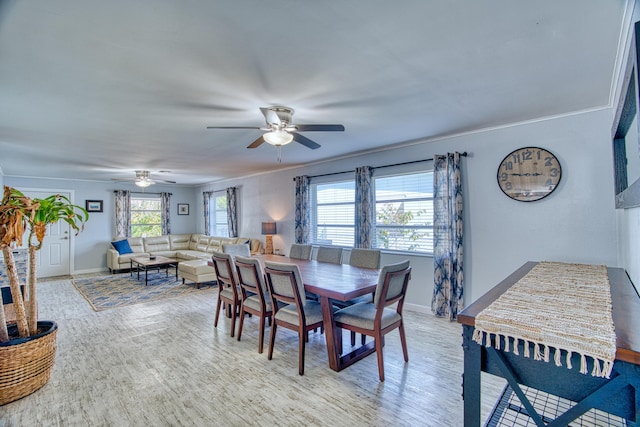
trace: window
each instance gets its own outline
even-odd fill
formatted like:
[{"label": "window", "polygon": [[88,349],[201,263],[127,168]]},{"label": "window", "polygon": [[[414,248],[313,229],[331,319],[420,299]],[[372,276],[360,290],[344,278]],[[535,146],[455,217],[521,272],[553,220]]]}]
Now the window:
[{"label": "window", "polygon": [[131,222],[132,236],[135,237],[162,236],[161,215],[161,201],[159,197],[148,197],[144,198],[131,196]]},{"label": "window", "polygon": [[209,201],[209,213],[210,217],[209,222],[209,235],[214,236],[229,236],[227,217],[227,199],[226,194],[221,194],[212,196]]},{"label": "window", "polygon": [[[372,247],[392,251],[407,251],[427,253],[433,253],[433,173],[421,171],[374,177],[376,217],[375,235],[372,239]],[[355,238],[355,180],[311,184],[312,222],[311,239],[313,244],[354,247]]]},{"label": "window", "polygon": [[312,226],[311,237],[312,243],[327,245],[354,246],[355,229],[354,225],[355,187],[354,179],[349,181],[311,184],[312,216]]},{"label": "window", "polygon": [[380,177],[374,177],[376,208],[376,235],[372,245],[376,248],[403,251],[413,251],[431,253],[433,249],[433,172],[428,172],[415,173]]}]

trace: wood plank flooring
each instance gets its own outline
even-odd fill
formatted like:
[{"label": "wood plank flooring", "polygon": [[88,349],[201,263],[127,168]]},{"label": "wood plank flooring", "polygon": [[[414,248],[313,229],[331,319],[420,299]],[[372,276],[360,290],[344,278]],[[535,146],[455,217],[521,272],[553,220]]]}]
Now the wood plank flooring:
[{"label": "wood plank flooring", "polygon": [[[409,363],[404,363],[398,334],[394,332],[387,336],[384,354],[386,382],[379,383],[376,356],[372,355],[339,373],[332,371],[328,366],[324,335],[311,333],[306,353],[304,377],[297,374],[298,347],[296,334],[283,328],[278,330],[273,360],[267,360],[268,327],[264,354],[257,353],[257,319],[247,317],[241,342],[229,336],[230,320],[222,316],[217,329],[213,327],[216,297],[216,290],[204,290],[198,294],[97,312],[93,311],[69,280],[56,280],[39,284],[40,318],[56,320],[59,326],[56,364],[50,382],[33,395],[0,407],[0,426],[198,426],[202,425],[323,426],[462,426],[461,374],[462,370],[461,326],[423,313],[405,311]],[[483,378],[483,418],[488,415],[505,382],[486,374]],[[350,344],[345,331],[345,346]]]}]

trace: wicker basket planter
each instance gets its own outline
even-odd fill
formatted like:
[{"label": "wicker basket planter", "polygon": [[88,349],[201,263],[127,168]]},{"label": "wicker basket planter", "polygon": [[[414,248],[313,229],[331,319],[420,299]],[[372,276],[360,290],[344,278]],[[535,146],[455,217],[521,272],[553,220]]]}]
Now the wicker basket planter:
[{"label": "wicker basket planter", "polygon": [[13,339],[6,343],[0,343],[0,405],[6,404],[31,394],[48,382],[54,363],[56,348],[57,323],[51,321],[38,321],[39,333],[30,337]]}]

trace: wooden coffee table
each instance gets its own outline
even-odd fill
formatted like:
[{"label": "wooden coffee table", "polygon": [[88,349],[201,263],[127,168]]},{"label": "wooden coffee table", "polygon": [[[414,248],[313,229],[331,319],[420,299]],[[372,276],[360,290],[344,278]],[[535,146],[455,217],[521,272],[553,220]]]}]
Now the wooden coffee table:
[{"label": "wooden coffee table", "polygon": [[156,256],[153,260],[148,256],[141,256],[139,257],[132,257],[130,260],[131,265],[130,274],[132,278],[134,269],[134,267],[137,273],[137,279],[140,280],[140,271],[145,271],[145,287],[148,283],[148,269],[156,269],[160,270],[163,266],[166,271],[166,276],[168,277],[168,267],[174,267],[176,271],[176,281],[178,278],[178,260],[161,256]]}]

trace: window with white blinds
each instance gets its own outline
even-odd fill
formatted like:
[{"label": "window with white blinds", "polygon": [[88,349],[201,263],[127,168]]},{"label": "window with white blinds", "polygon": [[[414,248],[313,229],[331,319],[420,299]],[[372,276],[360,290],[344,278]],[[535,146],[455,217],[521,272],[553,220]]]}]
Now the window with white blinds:
[{"label": "window with white blinds", "polygon": [[335,245],[352,247],[354,245],[355,185],[354,179],[347,181],[311,184],[312,216],[312,226],[311,237],[312,243],[323,245]]},{"label": "window with white blinds", "polygon": [[373,246],[380,249],[432,253],[433,249],[433,172],[420,172],[418,173],[402,174],[390,176],[374,177],[376,208],[376,232]]},{"label": "window with white blinds", "polygon": [[[375,234],[372,238],[372,247],[391,251],[403,251],[427,253],[433,253],[433,171],[422,171],[373,177],[375,192]],[[353,247],[355,240],[355,181],[351,179],[346,181],[311,183],[312,216],[312,226],[311,239],[313,244]]]},{"label": "window with white blinds", "polygon": [[229,236],[229,231],[227,217],[227,198],[226,194],[221,194],[212,196],[209,201],[209,235],[214,236]]}]

